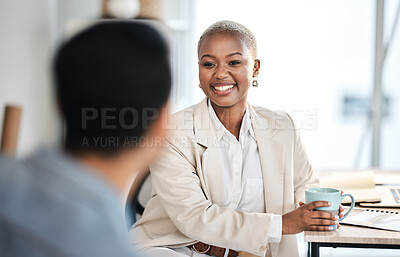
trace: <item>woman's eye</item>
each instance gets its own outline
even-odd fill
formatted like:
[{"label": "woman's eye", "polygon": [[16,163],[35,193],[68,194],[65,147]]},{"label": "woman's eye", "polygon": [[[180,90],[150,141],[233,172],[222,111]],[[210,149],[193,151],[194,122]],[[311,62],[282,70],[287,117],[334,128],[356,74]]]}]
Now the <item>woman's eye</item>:
[{"label": "woman's eye", "polygon": [[236,65],[240,64],[240,61],[233,61],[229,62],[229,65]]},{"label": "woman's eye", "polygon": [[203,66],[206,67],[213,67],[214,65],[215,64],[208,62],[203,63]]}]

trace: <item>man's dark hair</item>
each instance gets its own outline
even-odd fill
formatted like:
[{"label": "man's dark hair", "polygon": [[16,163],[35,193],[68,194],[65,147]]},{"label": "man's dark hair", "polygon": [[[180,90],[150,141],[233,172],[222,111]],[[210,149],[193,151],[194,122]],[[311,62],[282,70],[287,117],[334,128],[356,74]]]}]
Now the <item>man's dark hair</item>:
[{"label": "man's dark hair", "polygon": [[123,148],[135,146],[144,135],[151,122],[156,119],[167,102],[171,88],[171,75],[169,53],[169,47],[165,39],[154,27],[142,22],[128,21],[111,21],[97,24],[83,31],[61,45],[55,57],[53,69],[57,95],[61,111],[66,123],[65,140],[66,150],[73,153],[91,152],[107,154],[112,154],[118,152]]}]

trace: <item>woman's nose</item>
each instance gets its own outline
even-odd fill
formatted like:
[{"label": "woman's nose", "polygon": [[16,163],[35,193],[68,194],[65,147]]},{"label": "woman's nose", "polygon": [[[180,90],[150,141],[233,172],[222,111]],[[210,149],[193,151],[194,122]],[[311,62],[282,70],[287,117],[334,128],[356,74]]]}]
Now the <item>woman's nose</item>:
[{"label": "woman's nose", "polygon": [[217,79],[223,79],[227,77],[228,75],[228,71],[225,66],[221,65],[222,66],[218,66],[216,72],[215,76],[216,76]]}]

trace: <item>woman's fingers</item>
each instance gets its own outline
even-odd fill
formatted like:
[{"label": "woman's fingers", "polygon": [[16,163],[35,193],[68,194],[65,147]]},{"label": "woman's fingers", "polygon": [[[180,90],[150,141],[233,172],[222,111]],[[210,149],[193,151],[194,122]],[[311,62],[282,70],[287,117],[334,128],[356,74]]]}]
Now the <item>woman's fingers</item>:
[{"label": "woman's fingers", "polygon": [[330,231],[334,229],[330,226],[316,226],[312,225],[314,226],[310,226],[308,230],[313,231]]},{"label": "woman's fingers", "polygon": [[333,220],[331,219],[312,219],[309,225],[307,230],[316,231],[326,231],[333,230],[333,227],[331,226],[336,225],[338,229],[340,227],[338,219]]},{"label": "woman's fingers", "polygon": [[300,207],[286,214],[282,215],[282,234],[296,234],[303,231],[307,230],[318,231],[329,231],[333,229],[335,225],[339,228],[339,216],[331,213],[327,211],[317,210],[317,208],[324,207],[329,207],[333,205],[329,202],[325,201],[316,201],[309,203],[299,202]]},{"label": "woman's fingers", "polygon": [[337,220],[338,218],[338,216],[333,214],[329,212],[323,211],[313,211],[311,215],[312,218],[315,219],[326,219]]},{"label": "woman's fingers", "polygon": [[312,220],[310,225],[321,225],[319,226],[337,225],[339,224],[339,221],[337,220],[321,219],[314,219]]},{"label": "woman's fingers", "polygon": [[313,211],[311,212],[310,213],[310,218],[312,218],[308,221],[309,223],[309,230],[318,231],[327,231],[332,230],[332,225],[340,226],[339,223],[339,216],[326,211]]},{"label": "woman's fingers", "polygon": [[305,204],[301,207],[308,209],[306,210],[311,210],[321,207],[329,207],[333,204],[327,201],[314,201],[307,204]]}]

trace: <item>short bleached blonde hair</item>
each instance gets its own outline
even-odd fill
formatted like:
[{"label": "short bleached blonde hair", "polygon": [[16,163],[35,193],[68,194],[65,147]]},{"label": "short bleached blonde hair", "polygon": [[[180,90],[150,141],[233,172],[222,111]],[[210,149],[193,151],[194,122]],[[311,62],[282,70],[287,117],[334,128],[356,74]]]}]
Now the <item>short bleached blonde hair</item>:
[{"label": "short bleached blonde hair", "polygon": [[233,21],[226,20],[222,20],[213,24],[206,29],[202,34],[198,42],[197,52],[199,53],[201,45],[205,38],[219,33],[229,33],[233,34],[237,36],[242,40],[243,40],[247,47],[248,47],[253,58],[256,59],[257,53],[257,45],[255,37],[249,29],[243,25]]}]

